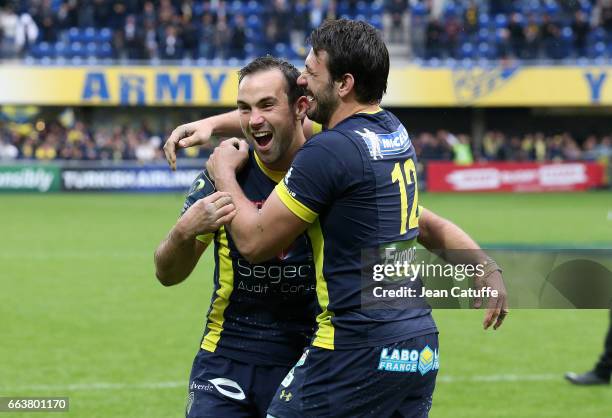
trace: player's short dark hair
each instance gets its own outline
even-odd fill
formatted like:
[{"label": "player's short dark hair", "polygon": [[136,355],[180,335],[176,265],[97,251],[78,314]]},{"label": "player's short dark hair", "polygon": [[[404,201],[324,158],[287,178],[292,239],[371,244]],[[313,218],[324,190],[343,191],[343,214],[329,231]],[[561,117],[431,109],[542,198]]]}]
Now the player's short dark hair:
[{"label": "player's short dark hair", "polygon": [[312,32],[308,40],[316,55],[321,51],[327,52],[328,56],[327,68],[334,81],[340,80],[344,74],[349,73],[354,76],[356,97],[359,102],[371,104],[380,102],[386,91],[390,64],[388,50],[379,32],[372,26],[364,22],[344,19],[326,21]]},{"label": "player's short dark hair", "polygon": [[300,97],[305,95],[305,89],[297,84],[297,80],[300,75],[300,71],[293,65],[285,60],[268,55],[256,58],[238,71],[239,83],[247,76],[258,72],[277,69],[283,74],[286,82],[286,91],[289,104],[291,105],[295,104]]}]

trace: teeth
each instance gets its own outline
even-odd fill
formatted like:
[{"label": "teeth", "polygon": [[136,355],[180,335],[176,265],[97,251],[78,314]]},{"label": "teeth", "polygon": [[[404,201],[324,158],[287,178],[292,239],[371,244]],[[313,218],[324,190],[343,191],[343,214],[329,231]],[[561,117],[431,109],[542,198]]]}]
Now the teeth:
[{"label": "teeth", "polygon": [[271,132],[254,132],[253,135],[254,137],[259,138],[263,137],[267,135],[271,134]]}]

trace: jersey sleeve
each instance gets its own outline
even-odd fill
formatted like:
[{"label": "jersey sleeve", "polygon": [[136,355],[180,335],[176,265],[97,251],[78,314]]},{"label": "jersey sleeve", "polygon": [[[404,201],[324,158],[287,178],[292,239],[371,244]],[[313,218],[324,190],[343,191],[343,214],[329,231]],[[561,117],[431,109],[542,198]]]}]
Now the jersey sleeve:
[{"label": "jersey sleeve", "polygon": [[344,191],[348,174],[346,167],[346,160],[339,156],[345,154],[338,146],[345,138],[341,134],[330,131],[326,131],[305,144],[297,154],[291,167],[283,179],[275,188],[278,196],[288,209],[305,222],[311,223],[315,221],[319,213],[324,209]]},{"label": "jersey sleeve", "polygon": [[[214,183],[211,179],[206,170],[203,170],[196,178],[192,184],[184,203],[180,216],[181,216],[196,202],[214,193],[216,190]],[[214,236],[213,232],[208,234],[199,235],[195,238],[199,241],[207,245],[211,242]]]}]

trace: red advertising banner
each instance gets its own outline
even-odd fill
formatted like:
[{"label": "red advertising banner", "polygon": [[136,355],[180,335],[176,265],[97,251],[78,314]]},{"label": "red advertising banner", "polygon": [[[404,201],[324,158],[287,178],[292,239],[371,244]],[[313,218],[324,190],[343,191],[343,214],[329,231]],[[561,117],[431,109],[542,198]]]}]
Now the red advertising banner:
[{"label": "red advertising banner", "polygon": [[604,181],[604,168],[601,164],[590,162],[542,163],[522,163],[514,162],[492,163],[482,163],[464,166],[448,162],[428,162],[427,167],[427,191],[483,192],[494,191],[523,192],[569,191],[585,190],[601,186]]}]

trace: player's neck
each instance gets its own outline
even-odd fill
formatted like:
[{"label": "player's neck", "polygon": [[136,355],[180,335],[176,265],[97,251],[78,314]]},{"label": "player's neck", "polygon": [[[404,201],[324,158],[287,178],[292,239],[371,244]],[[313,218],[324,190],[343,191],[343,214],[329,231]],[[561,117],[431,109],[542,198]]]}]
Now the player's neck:
[{"label": "player's neck", "polygon": [[378,103],[374,104],[365,104],[354,101],[350,101],[341,103],[340,105],[332,115],[326,128],[331,129],[345,119],[355,114],[360,113],[375,113],[381,109]]}]

